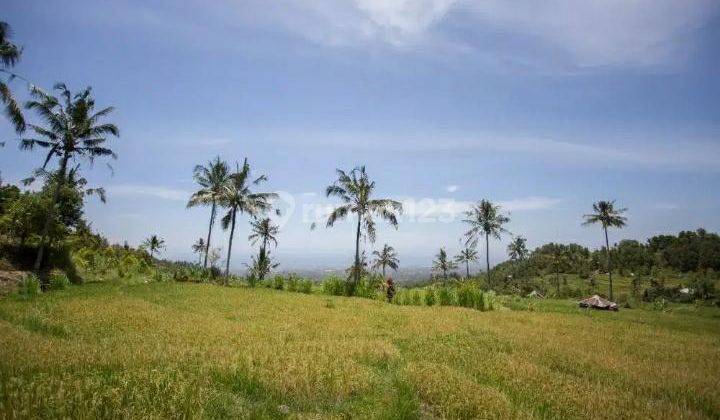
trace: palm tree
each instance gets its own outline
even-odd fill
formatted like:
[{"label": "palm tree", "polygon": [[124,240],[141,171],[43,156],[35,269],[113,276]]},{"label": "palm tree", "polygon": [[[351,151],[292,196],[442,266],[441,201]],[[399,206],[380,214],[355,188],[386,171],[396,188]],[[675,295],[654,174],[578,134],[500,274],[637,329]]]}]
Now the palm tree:
[{"label": "palm tree", "polygon": [[436,259],[433,263],[433,270],[439,271],[443,273],[443,279],[447,280],[447,272],[456,268],[457,268],[457,264],[453,261],[449,259],[447,253],[444,248],[440,248],[440,252],[436,255]]},{"label": "palm tree", "polygon": [[510,221],[509,217],[502,214],[500,206],[494,204],[488,200],[483,199],[465,213],[467,218],[462,221],[470,225],[470,230],[466,233],[467,241],[477,240],[479,236],[484,235],[486,246],[486,266],[488,285],[491,285],[491,276],[489,260],[489,237],[492,236],[497,239],[500,239],[502,233],[510,233],[502,226]]},{"label": "palm tree", "polygon": [[4,69],[12,67],[19,61],[22,53],[22,49],[10,41],[12,35],[12,31],[10,27],[6,22],[0,21],[0,61],[2,64],[0,71],[9,75],[7,82],[0,79],[0,100],[4,104],[6,113],[13,125],[16,132],[20,133],[24,132],[26,125],[25,120],[20,107],[13,95],[8,85],[9,82],[17,76]]},{"label": "palm tree", "polygon": [[251,233],[248,238],[254,246],[259,240],[261,244],[258,256],[252,263],[259,280],[263,280],[265,275],[269,273],[274,268],[279,264],[273,264],[266,246],[271,242],[277,247],[277,240],[276,235],[279,234],[279,227],[272,224],[271,218],[267,217],[262,219],[256,219],[251,222]]},{"label": "palm tree", "polygon": [[221,224],[224,230],[230,227],[229,243],[226,264],[225,276],[229,276],[229,272],[232,247],[237,215],[239,213],[245,213],[252,217],[256,217],[261,214],[267,212],[271,207],[270,200],[279,197],[274,193],[255,193],[251,191],[251,187],[259,184],[264,181],[267,181],[267,177],[263,175],[251,181],[251,168],[246,158],[241,168],[238,164],[235,172],[229,175],[229,181],[223,186],[221,195],[218,202],[228,210],[221,220]]},{"label": "palm tree", "polygon": [[604,231],[606,246],[606,252],[608,263],[609,289],[609,299],[613,300],[612,265],[612,260],[609,246],[608,227],[614,227],[621,228],[626,225],[627,218],[621,215],[628,210],[625,208],[615,209],[615,200],[610,201],[599,201],[593,204],[594,213],[584,215],[585,221],[582,225],[588,225],[598,223],[602,225]]},{"label": "palm tree", "polygon": [[511,243],[507,246],[507,251],[510,258],[513,262],[523,261],[528,255],[528,250],[526,245],[527,239],[521,236],[516,236]]},{"label": "palm tree", "polygon": [[459,254],[455,257],[455,261],[459,264],[465,264],[466,268],[466,278],[470,278],[469,269],[469,263],[477,261],[478,255],[476,248],[477,242],[473,240],[471,243],[467,244],[465,248],[461,250]]},{"label": "palm tree", "polygon": [[141,248],[145,249],[149,252],[151,259],[153,258],[155,253],[165,248],[165,241],[161,238],[155,234],[154,234],[149,237],[142,242]]},{"label": "palm tree", "polygon": [[198,254],[199,256],[198,265],[200,265],[203,254],[206,253],[207,245],[204,239],[201,236],[192,246],[192,248],[193,252]]},{"label": "palm tree", "polygon": [[336,196],[344,203],[333,210],[327,220],[326,227],[332,227],[336,221],[345,219],[351,213],[355,213],[357,217],[357,223],[355,239],[355,253],[353,277],[355,285],[360,281],[360,239],[362,229],[373,244],[376,237],[376,230],[373,216],[378,216],[388,222],[397,229],[398,223],[397,217],[402,211],[402,206],[400,202],[389,199],[371,199],[375,186],[375,182],[369,179],[364,166],[355,168],[348,173],[340,169],[336,170],[338,178],[334,183],[326,188],[326,197]]},{"label": "palm tree", "polygon": [[385,279],[386,271],[386,266],[396,271],[399,265],[399,260],[395,251],[393,247],[386,244],[385,243],[381,251],[373,250],[373,254],[375,257],[373,268],[382,267],[382,275]]},{"label": "palm tree", "polygon": [[25,138],[21,140],[21,148],[31,150],[35,147],[49,149],[42,167],[44,169],[53,157],[58,157],[60,161],[58,183],[55,188],[43,229],[39,248],[34,267],[35,271],[39,271],[44,253],[49,230],[58,198],[66,179],[68,163],[71,159],[87,158],[92,162],[95,158],[108,156],[115,158],[114,152],[105,146],[107,135],[119,136],[119,129],[113,123],[99,123],[100,119],[111,113],[114,107],[107,107],[95,112],[95,102],[91,95],[91,87],[73,95],[64,84],[58,83],[54,87],[60,94],[60,99],[48,94],[37,88],[31,90],[32,100],[26,103],[26,109],[35,110],[46,123],[47,127],[31,124],[27,126],[40,138]]},{"label": "palm tree", "polygon": [[201,188],[193,194],[187,204],[188,209],[200,205],[211,205],[210,219],[207,236],[203,267],[207,269],[208,257],[208,252],[211,242],[211,235],[216,217],[218,201],[223,193],[223,189],[228,180],[229,176],[230,170],[226,162],[220,160],[219,156],[212,161],[209,161],[207,166],[197,165],[194,169],[194,178]]}]

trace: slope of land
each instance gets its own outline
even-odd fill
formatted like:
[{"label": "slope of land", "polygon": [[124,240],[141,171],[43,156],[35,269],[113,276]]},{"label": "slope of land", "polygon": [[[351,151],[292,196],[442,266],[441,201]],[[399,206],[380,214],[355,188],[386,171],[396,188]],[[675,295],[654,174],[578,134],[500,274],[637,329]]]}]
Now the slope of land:
[{"label": "slope of land", "polygon": [[94,283],[27,299],[8,297],[0,301],[0,417],[247,417],[330,417],[417,418],[423,417],[560,418],[600,417],[611,418],[719,418],[720,409],[720,310],[686,305],[667,313],[635,309],[614,313],[579,310],[572,301],[537,301],[533,311],[504,309],[488,312],[452,307],[404,307],[363,299],[306,295],[263,289],[228,288],[205,284],[155,283],[142,284]]}]

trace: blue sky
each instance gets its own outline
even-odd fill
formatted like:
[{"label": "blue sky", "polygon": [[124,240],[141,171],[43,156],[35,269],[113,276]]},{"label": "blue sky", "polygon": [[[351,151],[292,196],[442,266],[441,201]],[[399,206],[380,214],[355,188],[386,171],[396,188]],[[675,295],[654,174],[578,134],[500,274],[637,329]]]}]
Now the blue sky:
[{"label": "blue sky", "polygon": [[[615,199],[628,209],[629,227],[611,235],[616,240],[698,228],[720,231],[720,5],[716,1],[686,0],[519,1],[419,0],[153,1],[78,1],[4,1],[2,18],[14,26],[15,40],[26,49],[16,71],[42,87],[61,80],[75,90],[91,84],[99,104],[116,106],[112,119],[121,129],[113,175],[101,163],[86,172],[91,183],[107,187],[108,204],[89,202],[87,213],[94,227],[114,241],[136,244],[153,232],[166,238],[168,258],[191,258],[190,244],[206,230],[207,209],[185,210],[185,201],[193,189],[192,168],[218,154],[231,161],[248,157],[256,173],[270,176],[265,189],[284,192],[286,213],[277,254],[285,268],[345,264],[352,257],[353,226],[308,229],[316,208],[330,203],[321,194],[336,170],[364,164],[378,184],[378,194],[405,200],[416,211],[403,219],[398,231],[380,228],[376,247],[387,241],[396,247],[405,265],[428,265],[440,245],[455,253],[464,228],[457,215],[469,202],[485,198],[500,202],[511,215],[510,232],[525,236],[533,247],[549,241],[573,241],[597,248],[603,240],[598,228],[581,227],[582,216],[597,199]],[[0,168],[6,182],[21,179],[42,162],[42,154],[19,151],[8,123],[0,123],[0,135],[8,144],[0,152]],[[238,239],[233,259],[237,270],[248,260],[249,245]],[[493,261],[504,259],[507,238],[490,246]],[[227,235],[217,230],[215,244],[224,248]],[[248,227],[242,223],[236,238],[247,237]],[[22,84],[14,85],[22,97]]]}]

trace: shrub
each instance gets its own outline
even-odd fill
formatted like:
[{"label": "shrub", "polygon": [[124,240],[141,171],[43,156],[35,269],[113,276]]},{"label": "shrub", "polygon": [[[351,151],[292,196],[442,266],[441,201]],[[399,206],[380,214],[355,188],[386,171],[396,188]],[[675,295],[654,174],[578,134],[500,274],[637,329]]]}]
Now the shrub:
[{"label": "shrub", "polygon": [[62,290],[66,288],[70,283],[70,281],[65,273],[59,270],[52,270],[49,275],[49,284],[51,290]]},{"label": "shrub", "polygon": [[298,291],[305,294],[310,294],[312,291],[313,282],[309,279],[305,279],[305,280],[300,281]]},{"label": "shrub", "polygon": [[272,288],[276,289],[277,290],[283,290],[285,285],[285,281],[283,277],[280,275],[275,275],[272,281]]},{"label": "shrub", "polygon": [[480,299],[481,305],[477,309],[484,311],[490,311],[494,310],[495,295],[492,291],[484,293],[481,293],[481,297]]},{"label": "shrub", "polygon": [[286,290],[290,292],[297,292],[299,288],[299,279],[298,279],[293,275],[289,275],[286,281],[285,280],[286,286]]},{"label": "shrub", "polygon": [[424,300],[426,305],[428,306],[432,306],[436,303],[436,299],[434,290],[432,289],[426,289],[425,291]]},{"label": "shrub", "polygon": [[18,291],[19,294],[26,297],[33,297],[39,295],[41,292],[41,284],[39,278],[34,274],[28,274],[20,281]]},{"label": "shrub", "polygon": [[412,305],[419,306],[423,305],[422,304],[422,296],[419,290],[413,290],[410,296],[410,300]]},{"label": "shrub", "polygon": [[454,299],[452,291],[447,287],[443,286],[438,289],[437,298],[439,305],[444,306],[452,306],[454,303]]},{"label": "shrub", "polygon": [[341,296],[345,295],[345,281],[337,277],[333,276],[325,279],[323,283],[323,293],[334,296]]}]

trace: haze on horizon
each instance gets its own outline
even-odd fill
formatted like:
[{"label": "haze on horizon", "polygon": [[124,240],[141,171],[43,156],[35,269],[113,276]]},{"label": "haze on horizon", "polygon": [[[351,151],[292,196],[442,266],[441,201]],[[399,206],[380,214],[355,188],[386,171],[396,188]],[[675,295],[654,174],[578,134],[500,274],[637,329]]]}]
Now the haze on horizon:
[{"label": "haze on horizon", "polygon": [[[628,210],[628,228],[610,233],[613,241],[695,229],[720,230],[720,3],[708,0],[583,1],[516,2],[460,0],[294,0],[271,4],[258,0],[203,2],[110,2],[70,1],[59,3],[4,1],[2,18],[13,26],[15,41],[24,47],[23,58],[13,70],[44,88],[62,80],[74,91],[90,84],[99,104],[117,107],[112,119],[121,129],[121,138],[112,145],[119,156],[111,173],[101,164],[85,172],[90,183],[108,189],[108,204],[88,200],[87,219],[112,241],[136,244],[153,232],[166,238],[166,258],[194,260],[189,246],[206,231],[208,209],[184,209],[194,187],[191,168],[218,155],[231,162],[248,157],[256,173],[270,176],[263,189],[282,192],[285,213],[277,253],[282,268],[348,265],[353,255],[353,226],[309,229],[329,203],[322,190],[335,179],[334,170],[365,164],[381,195],[409,203],[397,232],[381,223],[375,248],[389,242],[397,249],[403,266],[428,266],[440,245],[455,253],[465,228],[457,216],[467,204],[485,198],[500,202],[510,215],[509,231],[527,237],[529,248],[551,241],[599,247],[603,241],[598,228],[581,226],[583,216],[598,199],[614,199]],[[0,124],[0,168],[4,181],[17,182],[42,163],[40,154],[20,151],[9,123]],[[241,220],[236,236],[235,270],[249,261],[248,224]],[[505,259],[508,238],[490,244],[494,263]],[[213,243],[224,246],[227,234],[216,231]]]}]

